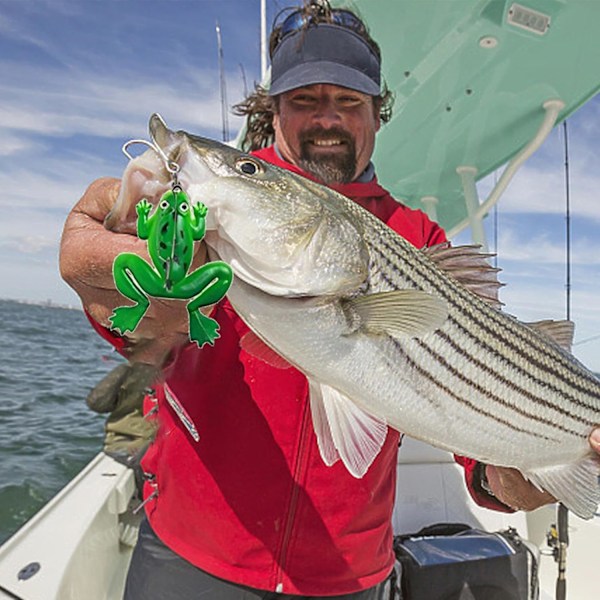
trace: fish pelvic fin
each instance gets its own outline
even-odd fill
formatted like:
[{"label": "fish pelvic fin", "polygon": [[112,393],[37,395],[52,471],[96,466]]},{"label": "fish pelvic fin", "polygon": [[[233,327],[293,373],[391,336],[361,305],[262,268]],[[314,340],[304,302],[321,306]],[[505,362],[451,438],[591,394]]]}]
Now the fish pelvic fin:
[{"label": "fish pelvic fin", "polygon": [[353,316],[358,316],[361,330],[373,333],[386,333],[396,338],[409,337],[421,337],[440,328],[448,316],[448,312],[446,304],[443,300],[423,291],[417,290],[399,290],[359,296],[345,302],[345,308],[350,310]]},{"label": "fish pelvic fin", "polygon": [[309,380],[311,414],[319,448],[324,463],[330,466],[340,459],[353,477],[362,478],[380,451],[387,436],[387,423],[383,420],[366,413],[340,392],[332,387]]},{"label": "fish pelvic fin", "polygon": [[555,466],[532,471],[524,474],[530,481],[539,488],[545,490],[551,494],[576,515],[583,519],[591,519],[596,512],[600,503],[600,457],[589,454],[577,462],[566,465]]}]

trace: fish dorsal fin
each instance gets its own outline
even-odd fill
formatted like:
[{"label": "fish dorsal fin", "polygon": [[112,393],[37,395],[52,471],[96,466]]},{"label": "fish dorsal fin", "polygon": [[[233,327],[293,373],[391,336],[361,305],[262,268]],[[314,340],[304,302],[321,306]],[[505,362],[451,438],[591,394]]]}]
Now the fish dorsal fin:
[{"label": "fish dorsal fin", "polygon": [[387,423],[383,420],[368,414],[337,390],[329,386],[312,381],[310,381],[310,401],[313,423],[321,455],[325,463],[330,466],[340,459],[353,477],[362,478],[382,448],[387,435]]},{"label": "fish dorsal fin", "polygon": [[566,320],[542,320],[540,321],[524,323],[526,325],[549,338],[555,343],[567,351],[571,352],[573,342],[575,325],[572,321]]},{"label": "fish dorsal fin", "polygon": [[488,261],[494,254],[480,252],[481,247],[477,245],[452,246],[448,242],[430,247],[423,248],[423,252],[430,258],[438,268],[442,269],[470,291],[497,309],[501,308],[503,304],[499,300],[498,293],[503,284],[498,281],[497,275],[500,269],[491,266]]},{"label": "fish dorsal fin", "polygon": [[351,313],[359,318],[359,327],[363,330],[373,333],[387,333],[394,337],[420,337],[441,327],[447,317],[448,313],[446,304],[443,300],[423,291],[415,290],[396,290],[398,291],[383,292],[361,296],[346,301],[345,307],[350,309]]},{"label": "fish dorsal fin", "polygon": [[257,336],[254,332],[250,331],[243,336],[240,341],[240,347],[249,354],[278,369],[287,369],[292,366],[282,357],[278,354]]}]

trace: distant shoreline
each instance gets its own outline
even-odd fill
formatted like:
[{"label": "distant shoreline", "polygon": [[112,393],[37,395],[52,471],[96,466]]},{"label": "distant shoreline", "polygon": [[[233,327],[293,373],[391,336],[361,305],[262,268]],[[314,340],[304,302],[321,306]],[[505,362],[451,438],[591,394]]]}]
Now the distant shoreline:
[{"label": "distant shoreline", "polygon": [[68,310],[75,310],[82,311],[81,306],[65,304],[59,303],[49,299],[45,301],[33,300],[29,300],[9,298],[0,298],[0,302],[11,302],[19,304],[31,305],[38,306],[54,308],[58,308]]}]

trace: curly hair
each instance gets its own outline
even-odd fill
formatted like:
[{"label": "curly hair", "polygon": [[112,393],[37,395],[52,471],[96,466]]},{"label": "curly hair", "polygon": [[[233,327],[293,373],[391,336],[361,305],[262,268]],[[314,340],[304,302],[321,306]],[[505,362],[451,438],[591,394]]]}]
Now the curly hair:
[{"label": "curly hair", "polygon": [[[246,126],[242,143],[242,149],[246,151],[256,150],[272,144],[274,139],[273,116],[278,112],[278,97],[269,95],[268,90],[260,84],[256,84],[254,91],[242,101],[233,106],[233,114],[246,117]],[[306,17],[303,27],[307,28],[310,24],[327,23],[332,23],[331,9],[327,0],[305,0],[304,5],[300,10]],[[387,123],[391,118],[394,99],[393,95],[384,82],[381,94],[374,97],[374,109],[379,116],[381,123]],[[370,35],[366,27],[363,25],[357,33],[361,36],[380,59],[381,55],[379,46]],[[269,51],[271,56],[281,40],[281,25],[273,28],[270,38]]]}]

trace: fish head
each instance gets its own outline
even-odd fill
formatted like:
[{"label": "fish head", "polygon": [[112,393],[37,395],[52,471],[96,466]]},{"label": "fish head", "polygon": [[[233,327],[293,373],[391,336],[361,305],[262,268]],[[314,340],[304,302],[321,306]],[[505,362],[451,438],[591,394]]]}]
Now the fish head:
[{"label": "fish head", "polygon": [[179,168],[179,181],[193,203],[200,201],[208,208],[205,241],[215,256],[231,265],[236,276],[267,293],[280,296],[342,295],[359,287],[367,279],[369,258],[360,222],[353,217],[346,198],[325,187],[221,143],[181,131],[170,131],[157,114],[150,119],[150,130],[153,141]]}]

